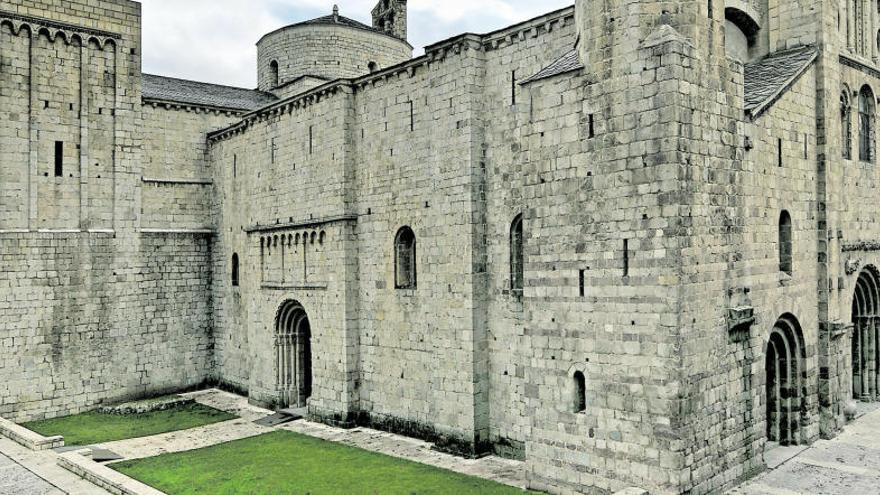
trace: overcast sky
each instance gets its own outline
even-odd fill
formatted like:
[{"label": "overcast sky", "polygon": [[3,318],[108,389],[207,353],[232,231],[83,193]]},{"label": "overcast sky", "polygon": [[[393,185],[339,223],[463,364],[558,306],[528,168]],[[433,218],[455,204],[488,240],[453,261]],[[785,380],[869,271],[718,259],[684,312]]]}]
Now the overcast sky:
[{"label": "overcast sky", "polygon": [[[330,14],[334,3],[340,6],[340,14],[371,25],[370,11],[379,0],[256,0],[141,0],[143,5],[143,70],[148,73],[246,87],[256,87],[256,42],[264,34],[288,24]],[[484,33],[573,4],[575,0],[409,0],[409,41],[416,49],[415,55],[421,54],[424,46],[464,32]]]}]

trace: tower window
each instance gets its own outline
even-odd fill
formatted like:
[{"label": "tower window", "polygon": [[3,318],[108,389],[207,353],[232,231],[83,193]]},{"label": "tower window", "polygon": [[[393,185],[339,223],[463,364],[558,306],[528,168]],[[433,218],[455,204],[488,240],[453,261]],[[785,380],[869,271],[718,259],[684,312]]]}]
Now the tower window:
[{"label": "tower window", "polygon": [[793,256],[792,239],[792,221],[790,215],[787,211],[782,211],[779,222],[779,261],[780,271],[789,275],[793,275],[793,264],[792,260]]},{"label": "tower window", "polygon": [[575,413],[582,413],[586,411],[586,384],[585,375],[580,371],[576,371],[573,376],[574,384],[574,394],[573,409]]},{"label": "tower window", "polygon": [[279,86],[279,65],[277,61],[274,60],[270,62],[269,71],[269,83],[271,88],[275,88]]},{"label": "tower window", "polygon": [[55,177],[63,177],[63,161],[64,145],[63,141],[55,141],[54,160],[54,173]]},{"label": "tower window", "polygon": [[511,290],[521,292],[524,287],[524,273],[523,232],[523,218],[521,214],[514,219],[511,225],[510,232],[510,268]]},{"label": "tower window", "polygon": [[416,289],[416,239],[414,233],[410,227],[403,227],[398,232],[395,239],[395,287],[398,289]]}]

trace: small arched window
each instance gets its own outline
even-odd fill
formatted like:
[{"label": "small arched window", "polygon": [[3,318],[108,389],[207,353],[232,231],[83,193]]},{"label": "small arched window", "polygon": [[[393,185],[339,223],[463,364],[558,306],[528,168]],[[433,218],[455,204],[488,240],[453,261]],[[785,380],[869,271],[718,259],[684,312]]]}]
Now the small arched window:
[{"label": "small arched window", "polygon": [[780,216],[779,223],[779,270],[789,275],[793,275],[793,262],[792,233],[792,221],[789,213],[783,210]]},{"label": "small arched window", "polygon": [[848,90],[844,89],[841,94],[840,101],[841,123],[841,135],[842,157],[848,160],[852,158],[851,151],[852,146],[851,139],[852,134],[851,125],[851,108]]},{"label": "small arched window", "polygon": [[522,291],[524,287],[524,264],[523,241],[523,218],[521,214],[514,219],[511,225],[510,232],[510,245],[509,249],[510,255],[510,270],[511,290],[516,291]]},{"label": "small arched window", "polygon": [[368,64],[368,69],[370,73],[374,73],[378,71],[379,68],[377,63],[374,61],[370,61]]},{"label": "small arched window", "polygon": [[574,397],[573,408],[575,413],[581,413],[586,411],[586,384],[585,375],[580,371],[576,371],[573,376],[574,384]]},{"label": "small arched window", "polygon": [[874,117],[875,109],[873,92],[868,86],[864,86],[860,91],[859,100],[859,160],[866,162],[873,162],[875,151],[875,139],[874,134],[875,130]]},{"label": "small arched window", "polygon": [[277,61],[273,60],[270,64],[269,69],[269,81],[271,88],[275,88],[279,86],[279,65]]},{"label": "small arched window", "polygon": [[398,289],[416,289],[416,238],[414,233],[410,227],[403,227],[398,232],[395,239],[395,287]]},{"label": "small arched window", "polygon": [[237,253],[232,254],[231,278],[231,282],[233,287],[237,287],[240,285],[239,274],[239,258]]}]

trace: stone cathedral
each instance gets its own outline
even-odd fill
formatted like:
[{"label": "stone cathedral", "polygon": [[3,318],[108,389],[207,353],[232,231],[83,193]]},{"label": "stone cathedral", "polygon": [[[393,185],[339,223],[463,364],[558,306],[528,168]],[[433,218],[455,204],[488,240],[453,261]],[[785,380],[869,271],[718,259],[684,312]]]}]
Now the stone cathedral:
[{"label": "stone cathedral", "polygon": [[430,45],[416,58],[407,39],[407,1],[380,0],[369,25],[332,13],[275,30],[258,40],[258,88],[242,89],[141,73],[141,5],[127,0],[0,0],[0,416],[19,421],[74,414],[112,402],[207,386],[222,386],[266,407],[303,409],[310,419],[344,427],[367,426],[430,440],[439,448],[474,457],[488,453],[525,460],[530,487],[552,493],[604,494],[635,485],[656,494],[716,494],[764,469],[764,451],[776,444],[801,445],[837,435],[862,402],[880,399],[880,166],[877,162],[877,109],[880,86],[880,18],[875,0],[588,0],[491,33],[459,35]]}]

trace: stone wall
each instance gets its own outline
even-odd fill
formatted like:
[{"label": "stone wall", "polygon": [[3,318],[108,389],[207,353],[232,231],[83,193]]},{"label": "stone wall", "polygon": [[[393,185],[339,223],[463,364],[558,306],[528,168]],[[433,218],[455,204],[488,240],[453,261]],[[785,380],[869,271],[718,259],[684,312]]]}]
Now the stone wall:
[{"label": "stone wall", "polygon": [[237,114],[209,109],[182,105],[145,104],[143,108],[143,178],[141,206],[141,226],[148,229],[211,229],[213,225],[211,197],[212,193],[213,171],[207,155],[207,133],[227,126],[237,119]]},{"label": "stone wall", "polygon": [[199,384],[205,380],[210,366],[210,237],[194,237],[190,235],[146,235],[138,239],[141,255],[131,256],[117,247],[118,239],[111,234],[50,234],[21,233],[0,235],[0,254],[4,268],[0,275],[0,314],[4,322],[2,343],[5,350],[0,364],[1,394],[0,416],[19,421],[78,413],[103,403],[162,393]]},{"label": "stone wall", "polygon": [[[58,416],[88,410],[99,403],[143,396],[198,385],[208,377],[211,364],[210,235],[141,233],[142,144],[143,132],[140,66],[140,4],[121,0],[37,2],[0,1],[0,35],[3,47],[0,76],[3,121],[0,125],[0,176],[4,187],[0,208],[0,251],[4,268],[0,277],[0,331],[5,351],[0,360],[0,376],[4,384],[0,392],[0,415],[18,420]],[[205,198],[200,212],[188,211],[178,226],[211,226]],[[150,219],[152,227],[172,228],[176,220],[172,214],[165,225]],[[60,175],[56,176],[55,147],[60,151]],[[189,161],[189,155],[179,157],[178,163]]]}]

